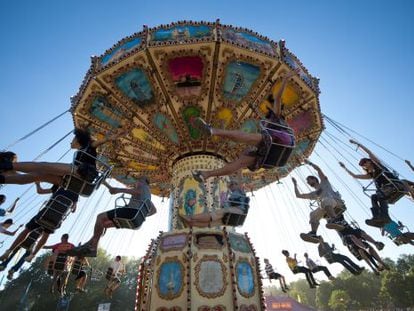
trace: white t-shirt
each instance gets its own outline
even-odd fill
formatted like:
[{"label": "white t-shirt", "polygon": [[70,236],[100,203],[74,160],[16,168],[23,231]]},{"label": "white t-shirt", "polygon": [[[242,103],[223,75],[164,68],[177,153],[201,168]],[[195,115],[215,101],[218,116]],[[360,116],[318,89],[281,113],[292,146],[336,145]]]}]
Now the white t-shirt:
[{"label": "white t-shirt", "polygon": [[318,189],[310,193],[312,197],[312,199],[319,200],[319,201],[325,198],[331,198],[337,200],[341,200],[341,196],[338,191],[334,191],[328,179],[327,178],[323,178],[320,183]]},{"label": "white t-shirt", "polygon": [[114,261],[111,265],[110,267],[113,269],[113,275],[118,276],[120,276],[124,270],[125,270],[124,265],[121,261]]}]

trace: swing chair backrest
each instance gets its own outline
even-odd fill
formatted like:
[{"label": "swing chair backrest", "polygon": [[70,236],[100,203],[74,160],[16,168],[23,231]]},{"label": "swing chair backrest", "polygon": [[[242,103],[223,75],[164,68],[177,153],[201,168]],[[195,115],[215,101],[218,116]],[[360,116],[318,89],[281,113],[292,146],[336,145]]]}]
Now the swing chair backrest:
[{"label": "swing chair backrest", "polygon": [[[381,174],[371,181],[368,185],[363,187],[363,190],[366,195],[370,197],[374,193],[378,191],[386,198],[388,204],[394,204],[405,195],[409,194],[408,193],[406,188],[399,178],[395,174],[393,178],[389,176],[383,171]],[[387,183],[382,186],[381,188],[377,189],[376,182],[378,178],[383,178],[387,180]]]},{"label": "swing chair backrest", "polygon": [[82,261],[78,259],[77,259],[73,262],[71,270],[71,274],[75,275],[77,276],[82,269],[83,267]]},{"label": "swing chair backrest", "polygon": [[30,232],[30,233],[28,237],[20,244],[20,247],[26,249],[30,249],[39,237],[41,235],[42,231],[41,229],[37,229]]},{"label": "swing chair backrest", "polygon": [[68,256],[65,254],[59,253],[61,254],[58,254],[54,263],[54,265],[53,267],[54,271],[59,271],[57,272],[65,271],[67,262],[68,260]]},{"label": "swing chair backrest", "polygon": [[[108,176],[113,167],[95,157],[92,156],[82,150],[78,150],[75,154],[73,160],[71,173],[63,177],[63,182],[62,186],[67,190],[71,191],[80,195],[86,197],[90,196],[100,185]],[[94,159],[96,162],[96,166],[89,164],[80,162],[76,159],[80,158],[79,153],[84,154],[84,157],[88,157]]]},{"label": "swing chair backrest", "polygon": [[58,195],[50,199],[44,203],[43,212],[40,216],[36,221],[41,227],[53,232],[60,227],[62,223],[66,218],[74,204],[72,200],[62,195]]},{"label": "swing chair backrest", "polygon": [[263,162],[261,167],[269,169],[276,167],[281,167],[285,165],[289,159],[292,152],[295,147],[295,138],[294,133],[292,128],[276,123],[271,122],[265,119],[260,121],[260,125],[261,131],[267,135],[270,140],[270,144]]},{"label": "swing chair backrest", "polygon": [[[134,229],[138,229],[142,225],[153,206],[150,199],[143,200],[141,201],[128,199],[123,195],[115,200],[115,216],[113,220],[117,228]],[[126,219],[122,214],[122,208],[127,208],[131,210],[136,210],[132,217]],[[135,207],[129,207],[133,205]]]},{"label": "swing chair backrest", "polygon": [[223,225],[230,226],[242,226],[244,223],[248,213],[250,198],[246,196],[247,197],[240,197],[236,199],[232,200],[231,201],[231,196],[227,202],[226,206],[239,208],[243,213],[242,214],[232,213],[225,213],[222,220],[223,224]]}]

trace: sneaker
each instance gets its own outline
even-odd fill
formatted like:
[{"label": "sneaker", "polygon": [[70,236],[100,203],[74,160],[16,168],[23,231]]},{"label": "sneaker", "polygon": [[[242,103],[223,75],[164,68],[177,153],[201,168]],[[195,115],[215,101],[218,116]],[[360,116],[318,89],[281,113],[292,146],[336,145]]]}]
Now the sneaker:
[{"label": "sneaker", "polygon": [[336,220],[338,221],[333,220],[332,221],[328,221],[327,225],[326,223],[326,228],[331,229],[339,230],[339,231],[344,229],[345,228],[347,224],[346,221],[342,220]]},{"label": "sneaker", "polygon": [[205,181],[201,171],[197,170],[192,172],[192,175],[195,180],[200,183],[204,183],[204,181]]},{"label": "sneaker", "polygon": [[6,266],[2,265],[0,265],[0,272],[5,270]]},{"label": "sneaker", "polygon": [[384,243],[380,242],[376,242],[375,245],[378,250],[382,250],[384,247],[385,246]]},{"label": "sneaker", "polygon": [[382,227],[388,222],[388,219],[384,218],[374,217],[376,218],[368,219],[365,222],[367,225],[381,228]]},{"label": "sneaker", "polygon": [[195,126],[205,135],[208,136],[212,136],[212,129],[211,125],[207,124],[203,119],[199,117],[200,118],[196,118],[195,122]]},{"label": "sneaker", "polygon": [[327,278],[332,281],[336,279],[334,276],[330,276],[330,277]]},{"label": "sneaker", "polygon": [[11,253],[11,250],[6,250],[4,254],[0,257],[0,260],[3,261],[7,260]]},{"label": "sneaker", "polygon": [[11,268],[8,272],[7,278],[8,280],[12,280],[13,279],[13,275],[15,271],[12,269]]},{"label": "sneaker", "polygon": [[300,236],[303,240],[308,242],[315,243],[319,243],[321,237],[317,235],[316,234],[315,232],[311,231],[309,233],[305,234],[306,233],[301,233]]},{"label": "sneaker", "polygon": [[34,256],[35,255],[31,254],[29,255],[26,257],[25,258],[26,263],[27,262],[31,262],[33,260]]},{"label": "sneaker", "polygon": [[282,288],[282,290],[281,288],[282,292],[287,293],[286,289]]},{"label": "sneaker", "polygon": [[360,275],[365,269],[364,267],[358,267],[360,268],[356,269],[354,274],[356,275]]}]

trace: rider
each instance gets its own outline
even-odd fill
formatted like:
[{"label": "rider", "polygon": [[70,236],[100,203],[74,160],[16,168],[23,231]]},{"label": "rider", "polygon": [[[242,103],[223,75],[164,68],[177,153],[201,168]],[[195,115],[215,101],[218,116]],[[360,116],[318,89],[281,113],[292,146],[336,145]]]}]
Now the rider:
[{"label": "rider", "polygon": [[[194,171],[193,174],[194,179],[201,183],[210,177],[230,175],[243,168],[249,168],[249,170],[254,171],[260,168],[266,160],[265,158],[271,146],[271,142],[272,138],[268,131],[264,130],[260,133],[247,133],[240,130],[229,130],[217,128],[213,128],[202,119],[198,117],[196,125],[207,135],[226,138],[236,142],[243,143],[250,145],[236,160],[226,164],[221,168],[208,171]],[[273,108],[268,107],[268,111],[265,118],[269,122],[278,124],[287,128],[287,124],[282,113],[282,95],[287,85],[289,79],[298,73],[298,69],[289,72],[283,76],[281,86],[274,98]],[[293,136],[287,133],[281,132],[278,137],[274,137],[273,139],[279,140],[280,144],[285,145],[294,146]]]},{"label": "rider", "polygon": [[[109,190],[111,194],[125,193],[131,195],[131,198],[127,206],[110,210],[102,213],[97,216],[94,228],[94,233],[90,240],[84,244],[73,249],[70,253],[71,256],[75,256],[96,257],[98,244],[100,239],[103,234],[105,229],[113,227],[118,227],[114,221],[115,217],[130,219],[134,217],[139,209],[143,208],[143,203],[147,207],[148,213],[145,217],[153,216],[157,211],[154,205],[151,201],[151,195],[149,183],[149,179],[145,176],[141,176],[135,184],[133,188],[114,188],[105,182],[104,184]],[[141,220],[145,222],[145,218]]]},{"label": "rider", "polygon": [[104,290],[105,294],[110,298],[112,298],[113,293],[118,289],[121,283],[121,276],[126,272],[124,264],[122,263],[121,256],[117,255],[119,256],[116,256],[115,260],[110,266],[108,270],[111,271],[108,282]]},{"label": "rider", "polygon": [[286,284],[284,276],[274,271],[273,267],[272,266],[267,258],[264,259],[265,265],[265,271],[267,275],[269,280],[275,279],[279,280],[280,286],[282,291],[286,293],[289,289]]},{"label": "rider", "polygon": [[296,254],[295,253],[293,258],[289,256],[289,252],[286,250],[282,250],[282,254],[286,256],[286,261],[289,267],[294,274],[300,273],[304,273],[305,275],[310,288],[314,288],[319,285],[314,279],[313,275],[311,271],[305,267],[301,266],[298,266],[298,262],[296,258]]},{"label": "rider", "polygon": [[[0,217],[3,217],[9,214],[13,213],[13,212],[15,209],[20,198],[18,198],[20,197],[16,198],[11,207],[10,206],[7,210],[0,208]],[[2,194],[0,194],[0,205],[2,205],[6,200],[6,196]]]},{"label": "rider", "polygon": [[333,277],[329,270],[326,266],[322,266],[318,265],[310,258],[309,257],[307,253],[305,251],[304,256],[306,260],[306,265],[312,273],[317,273],[315,272],[323,271],[330,281],[335,279],[335,277]]},{"label": "rider", "polygon": [[[319,167],[308,160],[304,162],[314,168],[318,172],[319,179],[315,176],[311,175],[306,178],[307,183],[316,190],[309,193],[300,193],[297,186],[297,182],[295,178],[292,178],[295,194],[297,198],[314,200],[318,200],[319,207],[310,213],[310,218],[311,232],[302,235],[306,238],[308,238],[313,242],[318,242],[319,236],[317,236],[317,230],[321,220],[325,215],[329,218],[327,226],[329,228],[341,230],[344,225],[343,217],[340,217],[345,209],[345,206],[341,198],[341,195],[336,191],[334,191],[327,177]],[[340,209],[339,213],[335,210]]]}]

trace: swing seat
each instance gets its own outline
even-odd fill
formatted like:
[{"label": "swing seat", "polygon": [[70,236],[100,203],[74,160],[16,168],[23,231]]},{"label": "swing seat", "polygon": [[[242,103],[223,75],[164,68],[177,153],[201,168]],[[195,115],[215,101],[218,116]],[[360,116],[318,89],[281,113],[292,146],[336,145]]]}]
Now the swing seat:
[{"label": "swing seat", "polygon": [[112,279],[113,273],[113,269],[112,267],[108,267],[108,268],[105,275],[105,279],[109,281],[110,280]]},{"label": "swing seat", "polygon": [[[371,181],[367,186],[363,187],[364,192],[369,198],[371,195],[371,193],[380,192],[384,197],[388,204],[394,204],[404,196],[409,194],[404,184],[397,177],[393,178],[389,177],[384,172],[378,176],[376,179]],[[376,181],[379,177],[385,178],[388,182],[378,189],[375,187]]]},{"label": "swing seat", "polygon": [[262,133],[266,133],[266,134],[270,140],[270,145],[269,145],[263,162],[261,166],[266,169],[270,169],[276,167],[281,167],[285,165],[288,161],[295,147],[295,137],[292,128],[276,123],[271,122],[267,120],[260,120],[260,126]]},{"label": "swing seat", "polygon": [[65,254],[58,254],[57,256],[53,267],[54,271],[56,271],[61,272],[65,270],[67,262],[67,257],[69,257]]},{"label": "swing seat", "polygon": [[36,221],[42,228],[49,230],[53,232],[60,227],[62,223],[69,213],[73,205],[73,201],[62,195],[57,195],[57,196],[47,201],[43,209],[44,211]]},{"label": "swing seat", "polygon": [[77,276],[82,269],[82,265],[83,266],[80,260],[75,260],[72,266],[71,273],[72,274]]},{"label": "swing seat", "polygon": [[[152,203],[149,199],[141,201],[136,201],[128,200],[125,196],[121,196],[116,200],[115,207],[115,216],[113,219],[114,225],[118,228],[130,229],[135,230],[139,228],[145,220],[150,211],[152,207]],[[140,206],[137,208],[132,208],[128,206],[136,206]],[[127,217],[126,214],[130,214]]]},{"label": "swing seat", "polygon": [[30,248],[36,241],[38,239],[42,232],[43,231],[38,229],[33,231],[29,233],[29,235],[20,245],[20,247],[26,249],[26,250]]},{"label": "swing seat", "polygon": [[243,214],[233,213],[225,213],[222,219],[223,225],[230,226],[234,226],[234,227],[243,225],[247,216],[249,205],[250,198],[248,197],[239,197],[232,200],[231,197],[227,201],[228,206],[238,208],[243,211]]},{"label": "swing seat", "polygon": [[[110,173],[113,167],[106,163],[90,155],[83,151],[79,150],[74,154],[74,159],[72,165],[71,173],[63,177],[62,185],[65,189],[73,192],[82,196],[87,197],[91,195],[95,189],[97,189]],[[78,157],[78,153],[83,153],[85,157],[93,158],[96,162],[96,166],[86,163],[81,163],[75,159],[79,158]]]}]

